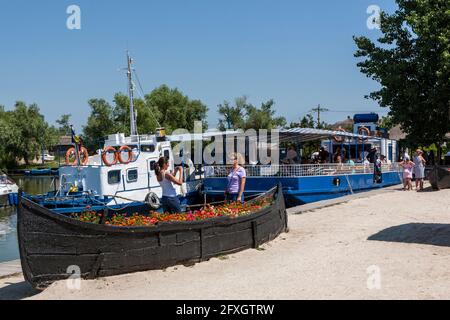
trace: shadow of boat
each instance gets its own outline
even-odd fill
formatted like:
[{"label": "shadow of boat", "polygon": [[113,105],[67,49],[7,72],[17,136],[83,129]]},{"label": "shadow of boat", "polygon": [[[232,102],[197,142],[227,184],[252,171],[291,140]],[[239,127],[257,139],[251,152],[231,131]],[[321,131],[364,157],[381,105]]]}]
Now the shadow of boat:
[{"label": "shadow of boat", "polygon": [[370,241],[375,241],[390,242],[414,244],[420,244],[444,247],[450,247],[450,224],[415,223],[411,223],[393,227],[383,230],[367,239]]}]

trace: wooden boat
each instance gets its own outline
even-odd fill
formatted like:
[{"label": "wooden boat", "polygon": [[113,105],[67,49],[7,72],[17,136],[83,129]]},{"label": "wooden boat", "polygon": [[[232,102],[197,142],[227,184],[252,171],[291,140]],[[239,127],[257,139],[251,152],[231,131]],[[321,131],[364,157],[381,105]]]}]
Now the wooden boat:
[{"label": "wooden boat", "polygon": [[[37,289],[42,290],[55,281],[70,278],[73,270],[79,270],[81,278],[88,279],[149,270],[161,269],[179,264],[190,265],[215,257],[257,247],[262,244],[274,239],[283,232],[287,232],[287,216],[281,185],[265,195],[274,197],[273,204],[249,215],[234,219],[226,217],[196,222],[183,222],[161,223],[154,227],[116,227],[98,224],[85,223],[51,211],[19,195],[18,224],[18,237],[22,268],[25,279]],[[143,212],[148,212],[149,208],[142,208]]]},{"label": "wooden boat", "polygon": [[428,175],[428,178],[432,187],[434,190],[438,190],[448,188],[450,188],[450,166],[441,166],[435,165]]}]

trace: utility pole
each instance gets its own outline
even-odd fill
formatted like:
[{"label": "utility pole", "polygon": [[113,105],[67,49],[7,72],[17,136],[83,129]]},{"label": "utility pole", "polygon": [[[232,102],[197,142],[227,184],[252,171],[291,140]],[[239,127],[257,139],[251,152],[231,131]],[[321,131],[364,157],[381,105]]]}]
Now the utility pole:
[{"label": "utility pole", "polygon": [[319,128],[321,127],[320,114],[322,112],[328,112],[329,110],[330,109],[322,108],[319,103],[318,107],[315,108],[310,111],[311,112],[317,113],[317,128]]}]

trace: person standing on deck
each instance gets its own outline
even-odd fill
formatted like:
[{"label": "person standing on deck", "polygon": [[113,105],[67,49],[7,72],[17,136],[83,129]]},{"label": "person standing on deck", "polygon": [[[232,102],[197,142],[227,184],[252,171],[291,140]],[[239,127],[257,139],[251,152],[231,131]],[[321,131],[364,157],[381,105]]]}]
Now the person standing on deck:
[{"label": "person standing on deck", "polygon": [[329,158],[330,156],[328,151],[323,147],[321,147],[319,153],[318,158],[319,162],[323,164],[323,163],[327,163],[329,162]]},{"label": "person standing on deck", "polygon": [[423,156],[423,151],[419,149],[418,149],[414,158],[414,162],[415,166],[414,169],[416,190],[419,191],[423,191],[424,189],[425,169],[426,162]]},{"label": "person standing on deck", "polygon": [[244,163],[242,156],[238,153],[234,153],[231,155],[231,159],[233,162],[233,166],[231,171],[228,177],[228,183],[225,192],[225,200],[235,202],[244,202],[244,194],[247,174],[245,169],[240,165]]},{"label": "person standing on deck", "polygon": [[[183,185],[183,167],[177,167],[173,174],[169,171],[169,159],[165,157],[161,157],[155,165],[155,172],[157,179],[161,186],[162,190],[162,204],[164,212],[173,214],[182,212],[181,204],[176,191],[174,184],[181,186]],[[176,178],[178,172],[180,172],[180,178]]]}]

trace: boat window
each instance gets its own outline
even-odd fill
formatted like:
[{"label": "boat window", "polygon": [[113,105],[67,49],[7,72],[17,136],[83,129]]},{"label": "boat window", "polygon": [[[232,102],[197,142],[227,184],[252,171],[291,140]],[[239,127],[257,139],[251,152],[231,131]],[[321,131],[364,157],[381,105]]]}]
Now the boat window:
[{"label": "boat window", "polygon": [[113,170],[108,172],[108,183],[111,184],[116,184],[120,183],[121,179],[121,170]]},{"label": "boat window", "polygon": [[137,182],[138,178],[138,170],[135,168],[131,169],[130,168],[127,172],[127,180],[129,183],[132,182]]},{"label": "boat window", "polygon": [[164,150],[164,157],[168,159],[170,159],[170,154],[169,150]]},{"label": "boat window", "polygon": [[155,146],[153,145],[141,145],[141,150],[142,152],[146,152],[153,153],[155,150]]},{"label": "boat window", "polygon": [[150,170],[153,171],[155,170],[155,167],[156,161],[151,161],[150,164]]}]

